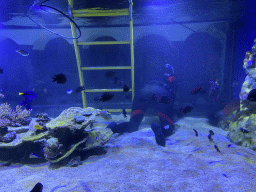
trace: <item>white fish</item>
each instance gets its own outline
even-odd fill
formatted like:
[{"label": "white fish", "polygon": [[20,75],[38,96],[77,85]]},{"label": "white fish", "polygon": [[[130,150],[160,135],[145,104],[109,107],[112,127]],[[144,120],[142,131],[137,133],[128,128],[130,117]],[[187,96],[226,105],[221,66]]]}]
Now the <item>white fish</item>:
[{"label": "white fish", "polygon": [[43,158],[39,156],[33,153],[32,152],[29,156],[30,159],[32,159]]},{"label": "white fish", "polygon": [[66,92],[67,94],[71,94],[72,93],[72,89],[68,89]]},{"label": "white fish", "polygon": [[20,50],[16,50],[16,52],[17,52],[23,56],[28,56],[30,54],[24,50],[18,49]]}]

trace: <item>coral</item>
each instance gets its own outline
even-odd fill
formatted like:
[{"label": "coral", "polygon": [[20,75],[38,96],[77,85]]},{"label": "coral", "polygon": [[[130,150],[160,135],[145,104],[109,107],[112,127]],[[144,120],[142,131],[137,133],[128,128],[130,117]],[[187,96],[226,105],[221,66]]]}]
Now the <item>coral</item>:
[{"label": "coral", "polygon": [[[240,100],[240,111],[236,113],[231,114],[231,120],[229,124],[229,131],[228,138],[233,142],[239,145],[250,148],[256,151],[256,137],[255,133],[256,129],[255,124],[256,126],[256,102],[247,99],[248,95],[252,89],[256,89],[256,65],[255,67],[256,61],[256,38],[254,44],[251,51],[246,52],[244,63],[243,67],[248,75],[247,75],[243,84],[241,88],[241,91],[239,96]],[[230,110],[238,106],[238,103],[224,110],[228,115]],[[248,132],[243,132],[244,129]]]},{"label": "coral", "polygon": [[4,103],[0,105],[0,127],[5,127],[9,125],[18,125],[17,122],[21,121],[25,118],[29,116],[30,116],[31,110],[24,109],[24,111],[21,106],[17,105],[15,110],[11,109],[10,104],[6,103]]}]

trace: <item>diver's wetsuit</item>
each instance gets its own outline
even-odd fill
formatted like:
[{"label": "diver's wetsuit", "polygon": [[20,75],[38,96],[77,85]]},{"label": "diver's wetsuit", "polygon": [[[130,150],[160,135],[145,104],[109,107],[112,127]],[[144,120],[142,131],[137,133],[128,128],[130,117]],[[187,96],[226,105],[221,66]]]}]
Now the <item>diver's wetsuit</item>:
[{"label": "diver's wetsuit", "polygon": [[[173,83],[167,84],[169,85],[154,81],[149,83],[143,87],[137,92],[133,101],[132,108],[132,112],[130,116],[130,121],[128,122],[121,123],[117,125],[115,123],[111,123],[108,127],[115,133],[133,132],[138,130],[140,124],[146,112],[149,107],[154,107],[158,116],[159,116],[161,123],[160,127],[156,123],[152,123],[151,127],[155,135],[156,141],[160,146],[165,146],[165,138],[172,134],[174,128],[174,124],[172,120],[173,116],[173,102],[174,104],[176,90]],[[170,127],[165,130],[164,126]]]}]

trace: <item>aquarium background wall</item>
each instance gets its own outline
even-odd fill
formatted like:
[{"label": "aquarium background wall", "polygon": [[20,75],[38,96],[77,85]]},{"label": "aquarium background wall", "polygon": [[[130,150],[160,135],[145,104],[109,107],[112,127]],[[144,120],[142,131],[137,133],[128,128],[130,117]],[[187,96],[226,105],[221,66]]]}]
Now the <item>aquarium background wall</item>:
[{"label": "aquarium background wall", "polygon": [[[255,8],[253,1],[229,1],[225,0],[199,1],[172,1],[134,1],[133,19],[134,17],[135,92],[149,81],[154,80],[163,81],[163,74],[171,72],[166,69],[165,64],[171,64],[178,78],[179,86],[176,98],[176,103],[184,106],[195,100],[191,95],[191,89],[197,84],[205,83],[210,80],[218,81],[220,85],[217,96],[224,101],[229,101],[238,97],[245,75],[242,67],[245,52],[251,48],[255,35]],[[19,1],[15,3],[9,1],[0,3],[7,10],[1,13],[0,24],[0,61],[3,72],[0,76],[0,88],[5,96],[1,101],[10,103],[14,108],[22,99],[18,92],[30,91],[35,90],[37,97],[32,104],[33,114],[46,111],[50,116],[56,116],[65,109],[72,106],[82,106],[81,93],[75,93],[76,88],[80,86],[74,48],[72,40],[60,37],[38,26],[24,15],[34,1]],[[89,42],[94,41],[114,41],[129,40],[129,17],[117,18],[103,18],[75,19],[82,32],[81,41]],[[83,66],[130,66],[130,45],[107,45],[91,46],[80,46],[80,53]],[[52,15],[39,13],[34,15],[37,21],[61,35],[72,36],[69,22],[59,15]],[[115,97],[111,101],[104,103],[94,103],[94,98],[102,93],[87,93],[88,106],[99,108],[131,108],[131,99],[123,93],[115,93]],[[105,77],[105,71],[86,71],[85,76],[85,88],[120,88],[118,84]],[[117,8],[128,7],[128,1],[114,1],[110,4],[102,1],[78,2],[75,8],[88,8],[98,6],[109,8]],[[210,106],[219,109],[223,107],[217,103],[213,106],[201,96],[197,101],[198,108],[194,110],[191,114],[202,116],[205,115]],[[127,84],[131,87],[131,75],[130,70],[117,70],[117,75],[121,80],[122,85]],[[50,5],[66,12],[68,3],[64,1],[48,1]],[[66,74],[67,80],[66,84],[57,84],[52,81],[52,77],[60,73]],[[19,48],[26,50],[30,56],[24,57],[15,51]],[[65,92],[69,89],[73,89],[72,95]]]}]

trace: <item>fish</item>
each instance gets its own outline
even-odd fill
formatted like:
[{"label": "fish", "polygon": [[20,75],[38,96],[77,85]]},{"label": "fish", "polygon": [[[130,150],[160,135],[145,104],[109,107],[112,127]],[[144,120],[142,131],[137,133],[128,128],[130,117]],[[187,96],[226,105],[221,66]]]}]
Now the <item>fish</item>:
[{"label": "fish", "polygon": [[203,88],[203,84],[198,84],[200,85],[196,85],[196,86],[192,88],[191,93],[192,94],[194,95],[199,93]]},{"label": "fish", "polygon": [[218,152],[220,153],[220,151],[218,147],[216,146],[218,145],[214,145],[214,147],[217,151]]},{"label": "fish", "polygon": [[23,56],[28,56],[30,54],[24,50],[20,49],[15,51]]},{"label": "fish", "polygon": [[196,137],[198,137],[198,133],[197,130],[193,129],[195,131]]},{"label": "fish", "polygon": [[123,90],[123,92],[128,92],[130,89],[128,85],[124,85]]},{"label": "fish", "polygon": [[173,74],[174,74],[174,67],[173,69],[172,65],[168,64],[165,64],[165,67],[171,69]]},{"label": "fish", "polygon": [[30,192],[42,192],[43,188],[43,186],[39,181],[33,188]]},{"label": "fish", "polygon": [[127,118],[127,113],[125,109],[122,110],[122,111],[124,118]]},{"label": "fish", "polygon": [[243,133],[249,133],[251,131],[245,130],[247,129],[240,128],[240,131]]},{"label": "fish", "polygon": [[109,71],[106,71],[105,73],[105,77],[115,77],[116,76],[116,72],[113,70]]},{"label": "fish", "polygon": [[29,156],[30,159],[36,159],[43,158],[39,156],[33,153],[32,152]]},{"label": "fish", "polygon": [[5,94],[4,96],[1,92],[0,94],[0,98],[5,98]]},{"label": "fish", "polygon": [[114,96],[114,94],[112,93],[103,93],[105,94],[101,95],[101,98],[99,98],[95,97],[94,100],[94,101],[98,101],[101,102],[102,101],[103,102],[111,100]]},{"label": "fish", "polygon": [[105,119],[105,120],[109,120],[112,119],[111,114],[107,111],[101,110],[99,113],[99,115]]},{"label": "fish", "polygon": [[85,89],[85,87],[83,86],[81,86],[77,88],[75,92],[78,93],[79,93]]},{"label": "fish", "polygon": [[57,84],[65,84],[67,79],[65,75],[61,73],[62,74],[54,75],[55,76],[51,78],[53,78],[53,81],[51,82],[55,82],[56,80]]},{"label": "fish", "polygon": [[253,89],[248,93],[247,100],[255,102],[256,100],[256,89]]},{"label": "fish", "polygon": [[3,68],[1,66],[0,68],[0,74],[4,73],[3,72]]},{"label": "fish", "polygon": [[34,128],[37,130],[41,130],[43,128],[39,125],[34,125]]},{"label": "fish", "polygon": [[210,135],[214,135],[214,132],[211,130],[209,130]]},{"label": "fish", "polygon": [[72,93],[72,89],[68,89],[66,92],[67,94],[71,94]]},{"label": "fish", "polygon": [[35,92],[31,91],[27,91],[23,93],[19,92],[19,95],[21,95],[25,97],[26,99],[31,100],[35,100],[33,99],[37,98],[37,96]]},{"label": "fish", "polygon": [[19,95],[23,95],[24,97],[24,101],[23,99],[20,103],[20,106],[24,106],[28,111],[29,109],[30,111],[32,102],[36,97],[37,99],[37,94],[36,96],[35,92],[31,91],[27,91],[23,93],[19,92]]},{"label": "fish", "polygon": [[210,133],[208,136],[209,141],[212,142],[213,142],[212,135]]},{"label": "fish", "polygon": [[191,112],[193,110],[193,106],[189,105],[183,108],[181,106],[180,111],[181,114],[185,114]]}]

